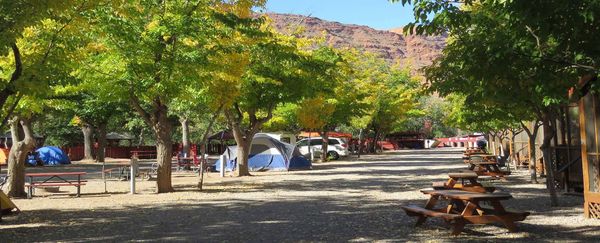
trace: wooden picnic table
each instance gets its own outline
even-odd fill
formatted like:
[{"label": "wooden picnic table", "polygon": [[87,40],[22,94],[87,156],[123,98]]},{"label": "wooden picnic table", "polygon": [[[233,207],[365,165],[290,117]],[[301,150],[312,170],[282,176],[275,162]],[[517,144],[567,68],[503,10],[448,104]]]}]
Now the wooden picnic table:
[{"label": "wooden picnic table", "polygon": [[481,158],[482,160],[491,161],[495,161],[497,160],[497,156],[496,155],[484,153],[485,154],[472,154],[468,157],[470,157],[470,159],[477,158]]},{"label": "wooden picnic table", "polygon": [[483,152],[476,152],[474,153],[464,153],[462,158],[465,163],[469,163],[473,158],[475,158],[483,160],[494,160],[496,159],[495,155],[490,154]]},{"label": "wooden picnic table", "polygon": [[[77,189],[77,197],[80,197],[80,187],[88,181],[82,180],[82,176],[87,174],[87,172],[44,172],[42,173],[28,173],[25,175],[28,179],[28,184],[25,186],[28,187],[28,198],[32,198],[35,187],[54,186],[75,186]],[[68,179],[68,177],[77,177],[77,180]],[[43,178],[40,180],[34,180],[34,178]]]},{"label": "wooden picnic table", "polygon": [[484,186],[477,181],[478,177],[477,173],[470,171],[464,172],[456,172],[448,174],[449,179],[445,182],[433,183],[433,189],[453,189],[483,193],[487,192],[491,192],[495,191],[495,187]]},{"label": "wooden picnic table", "polygon": [[192,165],[195,160],[195,158],[193,157],[177,157],[177,169],[178,171],[183,169],[187,170],[191,170]]},{"label": "wooden picnic table", "polygon": [[464,153],[466,154],[481,153],[486,153],[481,149],[477,148],[475,149],[466,149]]},{"label": "wooden picnic table", "polygon": [[505,176],[510,174],[510,172],[506,171],[502,171],[499,167],[497,162],[485,161],[471,161],[469,164],[469,170],[473,171],[479,175],[491,176],[494,177],[501,178],[505,178]]},{"label": "wooden picnic table", "polygon": [[[431,196],[424,207],[417,206],[413,205],[401,206],[409,216],[414,216],[418,217],[416,226],[422,225],[428,217],[438,217],[443,219],[452,225],[452,234],[457,235],[461,233],[466,224],[479,224],[502,223],[511,233],[517,230],[515,223],[517,221],[522,221],[531,213],[527,212],[515,212],[507,211],[501,203],[501,201],[511,199],[511,195],[507,193],[481,193],[450,189],[438,190],[435,189],[431,190],[420,190],[423,193]],[[481,206],[482,202],[488,203],[493,208],[485,208]],[[437,204],[441,201],[445,201],[446,203]]]}]

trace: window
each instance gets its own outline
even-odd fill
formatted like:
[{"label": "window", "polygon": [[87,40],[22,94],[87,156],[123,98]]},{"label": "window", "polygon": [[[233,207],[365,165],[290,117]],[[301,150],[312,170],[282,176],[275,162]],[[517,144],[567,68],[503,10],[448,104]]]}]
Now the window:
[{"label": "window", "polygon": [[297,145],[298,146],[307,146],[308,144],[308,140],[302,140],[298,142]]},{"label": "window", "polygon": [[322,144],[322,139],[311,139],[311,143],[310,141],[311,146],[323,145]]},{"label": "window", "polygon": [[335,139],[329,139],[328,142],[329,145],[336,145],[340,144],[339,140]]}]

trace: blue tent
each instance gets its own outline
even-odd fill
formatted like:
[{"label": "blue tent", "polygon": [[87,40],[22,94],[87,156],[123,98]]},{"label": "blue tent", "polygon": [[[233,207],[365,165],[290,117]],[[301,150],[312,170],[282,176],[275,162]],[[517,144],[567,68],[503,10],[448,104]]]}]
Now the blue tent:
[{"label": "blue tent", "polygon": [[[269,170],[284,171],[298,169],[310,169],[312,165],[310,161],[303,157],[296,146],[282,142],[265,134],[261,134],[259,133],[254,136],[251,146],[249,158],[249,171],[262,171]],[[235,146],[231,146],[223,153],[228,159],[225,166],[227,171],[231,171],[236,167],[237,157],[237,150]],[[217,171],[219,171],[221,162],[219,158],[215,165]]]},{"label": "blue tent", "polygon": [[70,161],[66,153],[63,152],[60,148],[52,146],[45,146],[47,147],[42,147],[36,150],[37,155],[38,153],[38,158],[43,161],[44,165],[51,165],[70,164]]}]

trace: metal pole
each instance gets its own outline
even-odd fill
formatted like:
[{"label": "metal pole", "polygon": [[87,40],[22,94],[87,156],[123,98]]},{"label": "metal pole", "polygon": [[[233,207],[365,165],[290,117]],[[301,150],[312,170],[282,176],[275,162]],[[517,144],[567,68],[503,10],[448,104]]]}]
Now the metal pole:
[{"label": "metal pole", "polygon": [[131,159],[130,170],[130,194],[134,194],[136,193],[135,186],[135,180],[137,165],[137,159],[135,156]]},{"label": "metal pole", "polygon": [[221,177],[225,177],[225,169],[226,157],[225,155],[221,155],[220,158],[221,163],[220,166],[220,175]]},{"label": "metal pole", "polygon": [[107,189],[106,174],[105,176],[106,170],[106,163],[104,159],[102,167],[102,177],[104,184],[105,193],[108,193]]}]

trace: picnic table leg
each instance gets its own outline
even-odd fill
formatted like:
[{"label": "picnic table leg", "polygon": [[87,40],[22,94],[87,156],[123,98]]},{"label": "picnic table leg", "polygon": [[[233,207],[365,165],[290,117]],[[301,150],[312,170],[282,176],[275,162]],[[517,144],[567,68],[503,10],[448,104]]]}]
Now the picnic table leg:
[{"label": "picnic table leg", "polygon": [[502,224],[504,224],[507,229],[511,232],[516,232],[517,230],[516,224],[515,224],[513,218],[507,215],[506,216],[506,211],[505,209],[499,201],[494,200],[490,202],[492,206],[498,215],[498,217]]},{"label": "picnic table leg", "polygon": [[77,197],[80,197],[80,193],[81,179],[81,175],[78,175],[78,179],[77,192]]},{"label": "picnic table leg", "polygon": [[472,171],[476,170],[475,169],[475,165],[473,163],[469,163],[469,165],[468,169]]},{"label": "picnic table leg", "polygon": [[466,216],[471,216],[473,215],[473,211],[477,209],[478,207],[478,205],[474,203],[468,201],[461,215]]},{"label": "picnic table leg", "polygon": [[27,198],[30,199],[32,198],[33,190],[33,180],[32,178],[34,177],[29,177],[29,185]]},{"label": "picnic table leg", "polygon": [[451,234],[455,236],[459,235],[463,230],[465,225],[465,221],[462,219],[458,219],[460,220],[456,220],[454,223],[450,224],[452,225],[452,230]]},{"label": "picnic table leg", "polygon": [[[451,234],[455,236],[459,235],[463,230],[466,223],[463,219],[457,219],[453,221],[448,221],[448,223],[452,226],[452,230]],[[464,204],[460,201],[457,203],[456,201],[452,200],[447,207],[446,213],[447,213],[451,214],[454,209],[457,205],[462,205]]]},{"label": "picnic table leg", "polygon": [[[432,195],[426,204],[425,209],[429,209],[429,210],[433,208],[437,202],[439,197],[438,195]],[[423,215],[419,215],[416,223],[415,226],[419,226],[423,224],[426,221],[427,217]]]},{"label": "picnic table leg", "polygon": [[449,178],[447,182],[446,183],[446,188],[453,188],[456,183],[456,180],[452,179],[454,178]]}]

